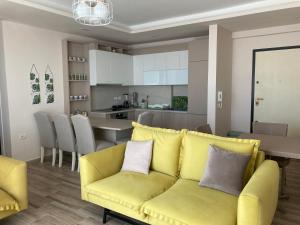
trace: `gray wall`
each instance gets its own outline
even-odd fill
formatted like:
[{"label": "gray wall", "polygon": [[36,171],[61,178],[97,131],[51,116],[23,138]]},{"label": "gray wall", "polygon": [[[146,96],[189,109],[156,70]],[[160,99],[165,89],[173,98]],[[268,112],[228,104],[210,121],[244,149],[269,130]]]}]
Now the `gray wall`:
[{"label": "gray wall", "polygon": [[11,142],[10,133],[9,118],[8,99],[7,92],[5,68],[4,53],[3,33],[2,26],[2,22],[0,22],[0,50],[1,48],[0,55],[0,107],[0,130],[1,144],[2,154],[6,155],[11,156]]}]

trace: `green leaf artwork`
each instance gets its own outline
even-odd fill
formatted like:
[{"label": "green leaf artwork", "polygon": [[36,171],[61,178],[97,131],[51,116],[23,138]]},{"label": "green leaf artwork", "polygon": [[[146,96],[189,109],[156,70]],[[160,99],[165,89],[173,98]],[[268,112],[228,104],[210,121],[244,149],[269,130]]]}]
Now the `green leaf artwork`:
[{"label": "green leaf artwork", "polygon": [[48,94],[47,100],[47,104],[55,102],[54,101],[54,94],[50,94],[49,96]]},{"label": "green leaf artwork", "polygon": [[37,70],[35,65],[33,64],[31,68],[30,75],[30,85],[31,91],[32,103],[33,105],[40,104],[41,100],[40,91],[40,83],[39,74]]},{"label": "green leaf artwork", "polygon": [[47,65],[45,73],[45,77],[46,97],[46,102],[47,104],[54,103],[55,98],[54,93],[54,81],[53,74],[49,65]]},{"label": "green leaf artwork", "polygon": [[54,90],[53,84],[47,84],[46,89],[47,87],[47,91],[51,91],[50,92]]},{"label": "green leaf artwork", "polygon": [[39,104],[41,100],[40,98],[40,94],[36,94],[38,95],[34,95],[32,104]]},{"label": "green leaf artwork", "polygon": [[30,73],[30,80],[34,80],[35,78],[35,74],[34,73]]},{"label": "green leaf artwork", "polygon": [[32,85],[32,88],[33,92],[40,92],[40,84],[38,83],[36,83]]}]

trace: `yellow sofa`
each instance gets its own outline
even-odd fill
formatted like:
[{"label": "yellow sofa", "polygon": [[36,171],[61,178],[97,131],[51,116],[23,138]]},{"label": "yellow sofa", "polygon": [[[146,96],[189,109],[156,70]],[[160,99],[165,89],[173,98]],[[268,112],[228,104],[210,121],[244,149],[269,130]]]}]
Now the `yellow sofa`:
[{"label": "yellow sofa", "polygon": [[25,162],[20,161],[9,158],[8,157],[0,156],[0,219],[2,219],[16,213],[20,212],[28,207],[28,201],[27,180],[27,166]]},{"label": "yellow sofa", "polygon": [[[149,175],[130,172],[120,172],[123,161],[126,144],[118,145],[99,152],[92,153],[80,158],[81,184],[82,199],[121,214],[148,224],[167,225],[271,225],[276,208],[278,196],[279,170],[277,163],[269,160],[264,161],[264,154],[258,150],[260,142],[256,140],[245,140],[221,137],[185,130],[179,131],[147,127],[134,123],[132,140],[154,140],[153,155]],[[217,190],[201,187],[197,185],[203,174],[208,154],[208,144],[214,144],[223,148],[238,152],[252,154],[244,178],[244,189],[238,197]]]}]

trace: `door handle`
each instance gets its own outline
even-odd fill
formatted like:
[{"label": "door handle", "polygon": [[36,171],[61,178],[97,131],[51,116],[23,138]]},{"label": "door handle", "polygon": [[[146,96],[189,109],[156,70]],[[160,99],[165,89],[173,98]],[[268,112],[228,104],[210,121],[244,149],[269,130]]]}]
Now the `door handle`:
[{"label": "door handle", "polygon": [[261,100],[262,101],[265,99],[261,97],[257,97],[255,101],[255,105],[258,106]]}]

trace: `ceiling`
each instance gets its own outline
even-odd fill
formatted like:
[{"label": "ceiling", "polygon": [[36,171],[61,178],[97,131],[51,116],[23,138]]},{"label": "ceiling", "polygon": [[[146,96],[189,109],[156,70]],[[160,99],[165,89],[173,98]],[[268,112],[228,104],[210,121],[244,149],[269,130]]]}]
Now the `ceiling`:
[{"label": "ceiling", "polygon": [[[201,13],[208,11],[230,7],[248,3],[258,2],[263,0],[210,0],[206,1],[192,0],[150,0],[112,0],[113,4],[114,12],[114,20],[127,26],[137,25],[150,22],[174,17],[190,15],[190,14]],[[71,12],[72,0],[29,0],[29,2],[33,2],[47,6],[51,6],[57,9]]]},{"label": "ceiling", "polygon": [[186,0],[182,1],[178,0],[112,0],[114,8],[114,20],[111,25],[103,27],[94,27],[84,26],[76,23],[72,18],[71,10],[72,0],[0,0],[0,19],[10,20],[45,28],[91,37],[104,40],[118,42],[124,44],[133,44],[206,35],[208,31],[209,24],[217,23],[232,31],[253,29],[271,26],[300,23],[300,1],[296,0]]}]

